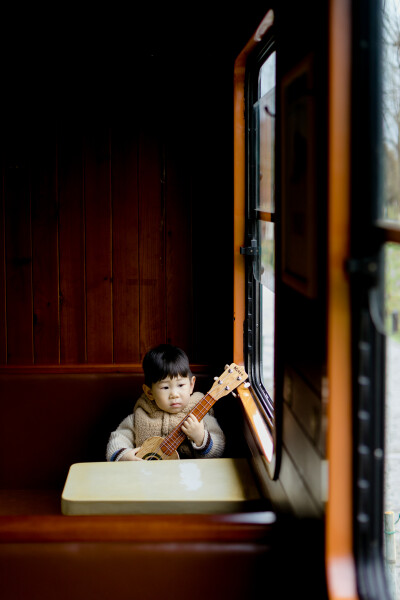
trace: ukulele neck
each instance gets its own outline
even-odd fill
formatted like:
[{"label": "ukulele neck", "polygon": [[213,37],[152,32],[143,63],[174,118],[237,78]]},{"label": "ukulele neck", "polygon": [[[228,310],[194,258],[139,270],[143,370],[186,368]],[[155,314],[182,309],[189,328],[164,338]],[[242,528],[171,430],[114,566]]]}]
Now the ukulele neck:
[{"label": "ukulele neck", "polygon": [[[164,440],[160,446],[161,449],[165,454],[170,455],[175,451],[186,438],[185,434],[182,432],[181,427],[183,423],[189,415],[187,415]],[[208,392],[195,406],[189,414],[195,416],[199,422],[200,422],[209,411],[217,400],[211,396]]]}]

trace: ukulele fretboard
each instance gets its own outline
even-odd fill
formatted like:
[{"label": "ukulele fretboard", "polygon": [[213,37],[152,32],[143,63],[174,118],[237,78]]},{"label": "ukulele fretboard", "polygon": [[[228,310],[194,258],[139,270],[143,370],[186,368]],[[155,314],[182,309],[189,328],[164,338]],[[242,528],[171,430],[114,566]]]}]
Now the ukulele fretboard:
[{"label": "ukulele fretboard", "polygon": [[[184,440],[186,436],[180,428],[187,417],[186,416],[164,440],[160,446],[162,452],[169,456],[175,451]],[[194,415],[197,419],[200,422],[209,411],[215,403],[217,401],[208,392],[195,406],[189,414]]]}]

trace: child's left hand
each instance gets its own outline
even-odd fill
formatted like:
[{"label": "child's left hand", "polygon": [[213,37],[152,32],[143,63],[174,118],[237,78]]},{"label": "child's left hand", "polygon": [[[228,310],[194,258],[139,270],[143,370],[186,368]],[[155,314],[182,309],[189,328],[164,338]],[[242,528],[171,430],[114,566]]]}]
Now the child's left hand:
[{"label": "child's left hand", "polygon": [[204,440],[205,430],[204,425],[202,421],[199,422],[194,415],[189,415],[181,427],[182,430],[185,435],[198,446],[201,446]]}]

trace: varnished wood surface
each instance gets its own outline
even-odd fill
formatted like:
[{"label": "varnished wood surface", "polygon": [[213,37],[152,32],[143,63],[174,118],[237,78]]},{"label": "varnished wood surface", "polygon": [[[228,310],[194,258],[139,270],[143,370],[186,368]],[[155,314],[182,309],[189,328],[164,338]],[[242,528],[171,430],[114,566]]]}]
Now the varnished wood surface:
[{"label": "varnished wood surface", "polygon": [[87,360],[91,363],[113,363],[113,322],[112,299],[112,226],[111,175],[110,163],[111,151],[110,131],[105,123],[95,126],[91,124],[87,129],[84,140],[85,176],[85,226],[86,318]]},{"label": "varnished wood surface", "polygon": [[106,541],[158,542],[163,541],[235,541],[246,540],[256,542],[265,540],[273,533],[275,518],[273,513],[267,511],[231,514],[207,515],[141,515],[119,516],[62,516],[61,511],[61,490],[0,490],[0,542],[60,542],[83,541],[91,542]]},{"label": "varnished wood surface", "polygon": [[[9,119],[0,140],[1,167],[3,176],[0,203],[0,365],[62,365],[140,363],[149,346],[168,341],[184,348],[193,362],[203,362],[224,353],[221,363],[230,359],[230,313],[223,308],[230,299],[230,277],[221,281],[217,298],[199,297],[216,275],[207,268],[211,265],[220,273],[225,270],[223,253],[214,254],[207,231],[214,235],[219,211],[224,211],[213,185],[205,183],[215,176],[202,170],[202,185],[208,193],[199,195],[199,175],[189,146],[196,144],[196,154],[208,147],[209,139],[190,136],[175,125],[183,119],[179,112],[161,111],[156,97],[150,103],[146,101],[114,121],[104,116],[99,120],[61,119],[58,125],[44,117],[40,129]],[[231,238],[229,220],[224,214],[224,228],[217,231],[218,245],[228,253]],[[209,345],[208,338],[213,329],[218,331],[220,346]],[[193,202],[200,203],[193,212]]]},{"label": "varnished wood surface", "polygon": [[137,235],[131,232],[137,232],[139,227],[138,199],[138,123],[132,114],[122,125],[118,124],[111,132],[111,149],[112,153],[111,170],[111,192],[112,196],[113,250],[112,257],[113,263],[113,359],[115,363],[129,362],[138,363],[140,359],[138,341],[140,333],[139,315],[140,311],[138,291],[140,286],[139,273],[139,252]]},{"label": "varnished wood surface", "polygon": [[5,179],[3,184],[4,194],[4,222],[2,226],[5,232],[5,279],[0,280],[1,290],[6,300],[6,317],[7,351],[8,361],[17,364],[31,363],[33,356],[33,324],[31,253],[30,198],[28,159],[29,153],[26,140],[22,139],[17,135],[10,143],[8,160],[5,166]]},{"label": "varnished wood surface", "polygon": [[[58,199],[59,205],[58,233],[59,239],[59,283],[60,307],[60,361],[67,364],[86,361],[86,342],[85,329],[86,325],[85,296],[85,243],[84,200],[83,142],[82,135],[77,123],[65,123],[60,130],[58,141],[58,170],[57,174],[59,193]],[[54,287],[58,282],[52,281]]]},{"label": "varnished wood surface", "polygon": [[31,180],[31,216],[32,238],[32,268],[34,320],[33,327],[34,356],[36,364],[58,363],[60,359],[59,352],[59,301],[58,288],[51,283],[59,278],[58,241],[57,221],[58,217],[57,178],[57,145],[56,128],[54,123],[45,126],[41,122],[40,130],[37,134],[38,145],[32,159],[30,174]]},{"label": "varnished wood surface", "polygon": [[265,541],[273,530],[272,513],[245,513],[230,515],[138,515],[122,517],[93,516],[95,517],[43,515],[0,516],[0,542],[63,542],[82,541],[89,542],[112,541],[153,542],[170,541],[254,541]]}]

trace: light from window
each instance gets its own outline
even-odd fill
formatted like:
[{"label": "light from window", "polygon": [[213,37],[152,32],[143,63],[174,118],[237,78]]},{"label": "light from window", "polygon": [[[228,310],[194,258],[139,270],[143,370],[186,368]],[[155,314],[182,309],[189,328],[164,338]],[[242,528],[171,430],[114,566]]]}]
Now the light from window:
[{"label": "light from window", "polygon": [[274,351],[275,317],[275,230],[274,220],[275,200],[275,80],[276,55],[274,51],[267,58],[260,68],[258,80],[259,91],[258,98],[254,105],[255,135],[255,153],[256,161],[255,184],[255,206],[257,218],[257,230],[259,253],[258,259],[254,264],[254,276],[259,285],[259,331],[260,381],[268,394],[267,409],[273,421],[274,383]]},{"label": "light from window", "polygon": [[387,220],[400,222],[400,147],[399,143],[400,135],[400,13],[399,1],[388,0],[384,3],[383,18],[383,79],[383,169],[384,173],[383,180],[384,191],[381,209],[381,217]]}]

